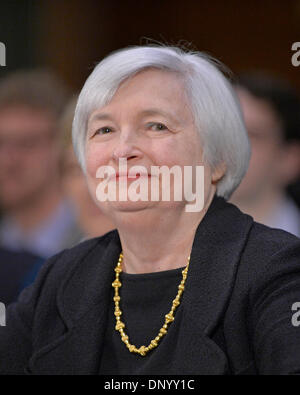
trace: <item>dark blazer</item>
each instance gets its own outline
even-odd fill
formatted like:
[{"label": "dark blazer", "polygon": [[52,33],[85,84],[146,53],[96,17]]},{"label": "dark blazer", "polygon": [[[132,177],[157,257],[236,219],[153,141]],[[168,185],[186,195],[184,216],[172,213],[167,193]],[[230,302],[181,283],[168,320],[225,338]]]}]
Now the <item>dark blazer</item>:
[{"label": "dark blazer", "polygon": [[[168,333],[138,374],[291,374],[300,373],[300,328],[292,325],[292,305],[300,300],[300,243],[299,239],[283,231],[271,229],[257,223],[221,198],[215,198],[204,218],[197,229],[191,255],[190,266],[182,302],[177,311],[175,320],[170,326]],[[34,285],[24,291],[18,303],[11,306],[7,313],[7,326],[0,328],[0,373],[63,374],[98,374],[107,320],[112,294],[111,284],[114,279],[114,270],[121,248],[118,232],[113,231],[102,237],[87,241],[50,259],[45,265]]]}]

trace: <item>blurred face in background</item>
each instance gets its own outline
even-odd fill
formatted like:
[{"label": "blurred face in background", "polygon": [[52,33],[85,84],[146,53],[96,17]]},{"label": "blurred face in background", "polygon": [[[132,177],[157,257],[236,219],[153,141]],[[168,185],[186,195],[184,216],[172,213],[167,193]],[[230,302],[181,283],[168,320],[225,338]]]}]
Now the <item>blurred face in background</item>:
[{"label": "blurred face in background", "polygon": [[233,195],[233,200],[250,200],[258,199],[268,191],[274,191],[283,189],[286,185],[294,179],[299,171],[299,150],[294,149],[293,145],[285,142],[282,128],[282,124],[271,104],[265,100],[256,97],[243,88],[238,88],[237,93],[241,104],[242,110],[252,149],[252,154],[248,170],[240,185]]},{"label": "blurred face in background", "polygon": [[66,148],[63,156],[62,177],[64,192],[72,203],[76,211],[78,222],[81,228],[86,235],[86,236],[93,237],[99,236],[113,229],[114,227],[101,211],[98,206],[96,206],[89,193],[85,178],[77,160],[72,145]]},{"label": "blurred face in background", "polygon": [[58,177],[59,150],[55,137],[55,130],[56,124],[53,116],[46,111],[22,106],[0,108],[0,206],[5,210],[13,209],[28,204],[33,204],[35,200],[48,191],[49,186],[56,182]]}]

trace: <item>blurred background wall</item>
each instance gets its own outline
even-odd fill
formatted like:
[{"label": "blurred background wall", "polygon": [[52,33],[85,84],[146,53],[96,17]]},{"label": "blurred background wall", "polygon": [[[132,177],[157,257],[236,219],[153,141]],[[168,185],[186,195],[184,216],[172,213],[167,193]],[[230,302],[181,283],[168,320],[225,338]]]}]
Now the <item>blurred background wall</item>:
[{"label": "blurred background wall", "polygon": [[257,68],[273,71],[291,81],[300,89],[300,67],[294,67],[291,62],[292,52],[291,47],[293,43],[300,40],[300,0],[150,0],[2,0],[0,6],[0,41],[6,45],[7,55],[7,67],[0,67],[0,77],[14,69],[35,66],[48,66],[56,72],[75,90],[79,89],[95,64],[111,51],[125,46],[145,43],[147,38],[170,43],[177,43],[181,40],[191,43],[192,47],[212,54],[225,63],[234,73]]}]

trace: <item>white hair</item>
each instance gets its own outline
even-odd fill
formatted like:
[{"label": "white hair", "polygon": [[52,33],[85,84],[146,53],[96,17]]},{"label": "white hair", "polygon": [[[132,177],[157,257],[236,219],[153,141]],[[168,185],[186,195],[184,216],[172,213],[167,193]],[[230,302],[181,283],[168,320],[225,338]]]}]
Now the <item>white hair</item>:
[{"label": "white hair", "polygon": [[85,172],[85,151],[87,123],[91,113],[95,110],[108,104],[123,81],[141,71],[148,68],[155,68],[178,73],[182,78],[194,117],[194,121],[203,143],[203,160],[213,168],[222,163],[226,164],[226,173],[217,185],[217,195],[228,199],[239,184],[247,170],[250,157],[250,147],[239,104],[233,89],[230,83],[220,70],[223,65],[215,59],[201,52],[188,52],[176,47],[142,46],[123,49],[111,54],[98,64],[85,83],[78,99],[73,124],[73,140],[75,152],[82,167]]}]

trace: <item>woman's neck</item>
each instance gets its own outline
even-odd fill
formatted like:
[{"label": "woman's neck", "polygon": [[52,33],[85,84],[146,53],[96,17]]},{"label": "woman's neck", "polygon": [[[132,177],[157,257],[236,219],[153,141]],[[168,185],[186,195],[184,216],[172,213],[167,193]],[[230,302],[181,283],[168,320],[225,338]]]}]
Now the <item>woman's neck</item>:
[{"label": "woman's neck", "polygon": [[123,271],[129,273],[146,273],[162,271],[174,269],[186,266],[193,244],[195,233],[211,202],[213,195],[201,212],[193,213],[172,209],[154,213],[153,212],[145,213],[146,212],[135,213],[135,217],[130,221],[125,221],[117,225],[118,231],[120,236],[123,252]]}]

